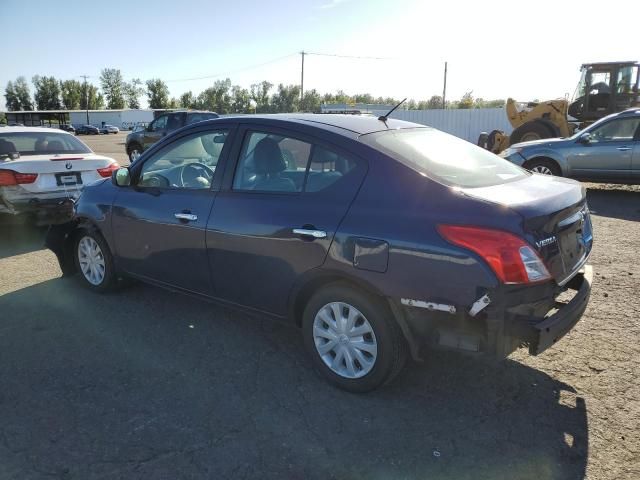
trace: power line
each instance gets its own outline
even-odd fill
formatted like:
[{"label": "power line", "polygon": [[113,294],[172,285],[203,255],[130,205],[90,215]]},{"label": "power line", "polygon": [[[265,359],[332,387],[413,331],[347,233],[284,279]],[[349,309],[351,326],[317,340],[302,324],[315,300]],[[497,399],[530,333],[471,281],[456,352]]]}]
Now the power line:
[{"label": "power line", "polygon": [[357,59],[380,60],[393,60],[393,57],[381,57],[365,56],[345,55],[337,54],[333,54],[314,52],[303,52],[308,55],[322,56],[333,57],[353,59]]},{"label": "power line", "polygon": [[266,65],[274,63],[293,56],[299,54],[296,52],[264,62],[244,67],[234,70],[215,74],[198,77],[177,79],[165,80],[165,82],[181,82],[190,81],[201,80],[225,76],[235,73],[256,68]]}]

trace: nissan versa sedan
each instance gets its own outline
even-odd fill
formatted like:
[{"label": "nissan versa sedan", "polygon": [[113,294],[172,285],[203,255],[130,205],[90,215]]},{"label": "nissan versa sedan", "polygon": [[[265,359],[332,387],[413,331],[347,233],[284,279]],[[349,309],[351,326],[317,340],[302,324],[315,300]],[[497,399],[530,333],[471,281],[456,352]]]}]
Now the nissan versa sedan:
[{"label": "nissan versa sedan", "polygon": [[78,272],[81,280],[92,291],[103,292],[117,286],[121,278],[130,277],[292,323],[300,328],[312,362],[325,378],[344,390],[366,392],[393,380],[409,356],[420,361],[426,348],[443,348],[503,358],[522,345],[534,356],[556,343],[582,316],[590,295],[592,271],[587,263],[592,247],[592,229],[583,186],[575,181],[531,173],[476,146],[436,130],[411,123],[369,116],[291,114],[287,115],[229,117],[197,123],[178,130],[150,148],[131,167],[118,169],[111,179],[86,187],[76,204],[73,222],[51,229],[46,243],[56,254],[66,276]]},{"label": "nissan versa sedan", "polygon": [[513,163],[542,174],[564,176],[587,181],[636,184],[640,182],[640,108],[634,108],[604,118],[568,138],[547,139],[518,143],[503,151],[500,155]]}]

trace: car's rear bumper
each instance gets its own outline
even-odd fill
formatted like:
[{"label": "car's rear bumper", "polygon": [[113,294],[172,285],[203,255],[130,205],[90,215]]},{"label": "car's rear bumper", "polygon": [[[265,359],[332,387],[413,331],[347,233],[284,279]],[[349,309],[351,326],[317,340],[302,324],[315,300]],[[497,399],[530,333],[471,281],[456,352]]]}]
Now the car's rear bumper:
[{"label": "car's rear bumper", "polygon": [[0,195],[0,213],[15,215],[33,215],[39,224],[66,223],[72,218],[74,201],[67,196],[61,197],[55,197],[39,198],[35,197],[27,198],[22,198],[18,200],[10,200]]},{"label": "car's rear bumper", "polygon": [[[409,343],[413,357],[419,360],[422,347],[438,347],[488,355],[502,359],[519,347],[528,347],[530,355],[538,355],[556,343],[574,327],[585,312],[590,296],[593,273],[592,267],[587,265],[565,285],[561,287],[551,282],[528,287],[503,286],[487,294],[486,306],[474,314],[470,306],[451,305],[452,311],[444,311],[447,305],[436,305],[436,310],[418,307],[415,303],[410,306],[391,301],[391,307],[402,328]],[[483,294],[478,301],[485,299]]]}]

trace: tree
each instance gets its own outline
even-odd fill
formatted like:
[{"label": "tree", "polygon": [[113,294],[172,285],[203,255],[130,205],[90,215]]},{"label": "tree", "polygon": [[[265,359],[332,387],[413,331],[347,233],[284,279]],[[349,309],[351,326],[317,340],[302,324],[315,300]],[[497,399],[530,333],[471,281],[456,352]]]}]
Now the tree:
[{"label": "tree", "polygon": [[470,109],[474,107],[474,100],[472,95],[472,91],[469,91],[465,93],[457,104],[457,108],[460,109]]},{"label": "tree", "polygon": [[33,105],[32,103],[28,85],[24,77],[20,76],[13,82],[9,81],[6,86],[5,93],[6,106],[9,111],[28,111],[33,110]]},{"label": "tree", "polygon": [[0,125],[6,125],[7,123],[6,117],[4,113],[0,113]]},{"label": "tree", "polygon": [[60,87],[58,82],[52,75],[51,77],[35,75],[32,79],[32,82],[35,88],[34,98],[38,110],[58,110],[61,108],[60,97]]},{"label": "tree", "polygon": [[177,109],[180,107],[180,103],[179,100],[174,97],[170,100],[169,104],[169,108],[172,109]]},{"label": "tree", "polygon": [[121,73],[119,69],[103,69],[100,78],[102,89],[107,101],[107,107],[110,109],[124,109],[126,104],[125,99],[125,94],[126,86]]},{"label": "tree", "polygon": [[145,89],[141,86],[143,85],[141,80],[136,78],[127,83],[124,84],[124,94],[126,101],[127,107],[133,109],[140,109],[140,104],[139,97],[145,93]]},{"label": "tree", "polygon": [[267,81],[263,81],[256,84],[252,84],[250,88],[250,98],[254,101],[256,105],[255,109],[257,113],[268,113],[271,109],[269,93],[273,85]]},{"label": "tree", "polygon": [[210,87],[203,91],[197,98],[196,104],[198,108],[217,112],[223,114],[231,112],[231,96],[229,92],[231,86],[231,82],[228,78],[224,80],[217,80],[212,87]]},{"label": "tree", "polygon": [[300,87],[296,85],[283,86],[285,85],[279,83],[277,92],[272,95],[271,102],[275,112],[282,113],[289,113],[298,111],[300,95]]},{"label": "tree", "polygon": [[76,80],[66,80],[64,81],[60,81],[60,89],[63,108],[69,110],[75,110],[80,109],[81,102],[83,94],[83,84]]},{"label": "tree", "polygon": [[192,92],[190,91],[183,93],[180,97],[179,104],[181,108],[194,108],[196,100]]},{"label": "tree", "polygon": [[[80,109],[84,110],[87,109],[94,110],[103,109],[105,104],[103,95],[99,92],[97,87],[91,84],[83,83],[81,88]],[[86,105],[88,100],[88,106]]]},{"label": "tree", "polygon": [[299,107],[300,111],[305,112],[319,112],[321,103],[321,97],[319,93],[314,89],[304,92],[302,101],[300,103]]},{"label": "tree", "polygon": [[443,107],[443,100],[442,96],[438,95],[433,95],[429,100],[425,102],[427,104],[422,108],[427,109],[442,109]]},{"label": "tree", "polygon": [[237,85],[232,87],[232,100],[231,111],[234,113],[249,113],[251,110],[251,99],[250,95],[249,90],[243,88]]},{"label": "tree", "polygon": [[147,89],[147,94],[149,101],[149,108],[156,109],[164,109],[169,107],[170,100],[169,99],[169,90],[166,84],[160,79],[152,79],[146,81]]}]

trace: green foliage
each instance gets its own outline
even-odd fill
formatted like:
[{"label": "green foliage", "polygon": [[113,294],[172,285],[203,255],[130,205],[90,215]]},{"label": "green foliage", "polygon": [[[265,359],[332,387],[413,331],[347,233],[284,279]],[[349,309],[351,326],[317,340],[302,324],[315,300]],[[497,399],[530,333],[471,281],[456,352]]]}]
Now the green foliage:
[{"label": "green foliage", "polygon": [[180,107],[180,103],[179,100],[174,97],[170,100],[169,104],[169,108],[172,109],[177,109]]},{"label": "green foliage", "polygon": [[251,99],[255,102],[255,113],[267,113],[271,110],[269,93],[273,85],[269,82],[263,81],[256,84],[252,84],[250,88],[250,95]]},{"label": "green foliage", "polygon": [[143,84],[141,80],[136,78],[131,80],[131,82],[124,82],[124,94],[126,102],[127,107],[133,109],[140,109],[140,104],[139,97],[145,93],[145,89],[143,88]]},{"label": "green foliage", "polygon": [[232,87],[232,107],[231,109],[233,113],[243,113],[250,112],[251,108],[251,98],[249,90],[243,88],[237,85]]},{"label": "green foliage", "polygon": [[303,98],[299,106],[300,111],[305,112],[312,113],[319,112],[321,103],[321,97],[319,93],[314,89],[304,92]]},{"label": "green foliage", "polygon": [[104,68],[101,73],[100,79],[102,90],[106,99],[108,109],[121,109],[125,108],[126,102],[125,98],[126,88],[126,84],[119,69],[107,68]]},{"label": "green foliage", "polygon": [[166,84],[160,79],[151,79],[146,81],[149,108],[156,109],[164,109],[170,107],[169,90]]},{"label": "green foliage", "polygon": [[6,125],[7,123],[6,117],[4,113],[0,113],[0,125]]},{"label": "green foliage", "polygon": [[69,110],[75,110],[80,109],[83,92],[83,86],[78,80],[66,80],[64,81],[60,81],[60,88],[62,104],[63,108]]},{"label": "green foliage", "polygon": [[196,104],[197,108],[216,112],[222,114],[230,113],[232,106],[232,98],[230,93],[231,83],[230,79],[228,79],[215,81],[213,86],[206,89],[197,97]]},{"label": "green foliage", "polygon": [[33,110],[33,106],[28,85],[24,77],[20,76],[13,82],[9,81],[6,86],[5,93],[6,106],[9,111],[29,111]]},{"label": "green foliage", "polygon": [[93,110],[103,109],[105,105],[104,96],[99,92],[97,87],[89,83],[83,84],[81,89],[80,109],[84,110],[88,108],[88,109]]},{"label": "green foliage", "polygon": [[469,91],[465,93],[457,104],[457,108],[460,109],[469,109],[474,108],[474,100],[472,95],[472,91]]},{"label": "green foliage", "polygon": [[285,86],[279,83],[277,92],[272,95],[271,102],[274,112],[279,113],[290,112],[294,112],[298,111],[300,96],[300,87],[297,85],[291,85]]},{"label": "green foliage", "polygon": [[58,110],[61,108],[60,95],[60,86],[57,80],[52,76],[49,77],[36,75],[32,78],[32,82],[35,88],[34,99],[38,110]]},{"label": "green foliage", "polygon": [[196,99],[191,91],[189,91],[184,93],[180,96],[179,105],[182,108],[195,108]]}]

